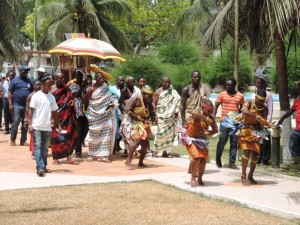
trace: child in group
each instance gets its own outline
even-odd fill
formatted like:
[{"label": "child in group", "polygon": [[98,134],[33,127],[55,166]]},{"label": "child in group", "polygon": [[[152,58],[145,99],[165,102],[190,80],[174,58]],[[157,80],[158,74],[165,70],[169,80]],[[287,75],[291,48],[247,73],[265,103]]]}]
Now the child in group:
[{"label": "child in group", "polygon": [[205,98],[202,101],[202,110],[198,110],[196,109],[192,111],[192,115],[189,119],[186,129],[186,133],[182,134],[180,139],[181,143],[184,143],[190,155],[191,159],[191,187],[197,187],[196,181],[197,171],[198,173],[198,185],[204,185],[202,178],[205,170],[206,164],[208,157],[208,146],[209,142],[208,138],[217,133],[218,131],[218,127],[212,115],[213,109],[213,104],[209,99]]}]

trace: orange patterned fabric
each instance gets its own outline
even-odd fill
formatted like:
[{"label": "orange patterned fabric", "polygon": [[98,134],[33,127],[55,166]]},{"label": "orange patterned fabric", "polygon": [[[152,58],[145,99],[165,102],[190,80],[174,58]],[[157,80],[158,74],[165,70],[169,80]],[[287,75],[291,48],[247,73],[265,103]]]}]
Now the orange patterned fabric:
[{"label": "orange patterned fabric", "polygon": [[194,144],[193,143],[190,145],[186,145],[186,147],[189,153],[192,158],[192,159],[199,158],[205,158],[207,161],[208,157],[208,148],[206,148],[205,146],[204,151],[200,149]]},{"label": "orange patterned fabric", "polygon": [[[242,121],[243,123],[249,125],[245,127],[240,129],[240,132],[237,133],[238,137],[238,149],[241,150],[249,150],[257,152],[259,155],[260,151],[260,147],[259,140],[253,133],[254,127],[253,125],[258,125],[259,123],[256,119],[255,117],[248,116],[244,114],[242,116]],[[263,116],[261,111],[253,109],[253,105],[252,101],[249,105],[249,102],[243,105],[248,107],[250,112],[258,116]]]},{"label": "orange patterned fabric", "polygon": [[[210,125],[206,122],[202,120],[198,120],[193,118],[190,118],[190,119],[187,126],[187,133],[189,137],[198,138],[202,137],[206,137],[206,134],[203,132],[207,132]],[[205,147],[204,150],[201,149],[194,144],[193,143],[190,145],[186,145],[186,147],[192,159],[199,158],[205,158],[207,161],[208,155],[208,148]]]}]

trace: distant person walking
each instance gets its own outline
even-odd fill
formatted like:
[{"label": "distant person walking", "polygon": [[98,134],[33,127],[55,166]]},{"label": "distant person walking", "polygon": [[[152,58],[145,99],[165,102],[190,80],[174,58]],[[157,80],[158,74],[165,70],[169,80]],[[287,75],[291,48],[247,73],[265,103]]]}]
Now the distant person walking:
[{"label": "distant person walking", "polygon": [[52,131],[51,122],[52,117],[54,121],[54,128],[59,129],[59,124],[57,115],[57,111],[58,107],[56,101],[54,97],[50,92],[52,84],[52,79],[49,75],[41,79],[42,89],[34,94],[31,99],[28,113],[29,133],[33,135],[34,139],[34,154],[36,162],[36,170],[38,176],[43,176],[47,173],[51,173],[51,170],[47,168],[47,155]]},{"label": "distant person walking", "polygon": [[13,120],[11,130],[11,136],[10,138],[11,142],[11,146],[17,146],[15,141],[17,136],[18,128],[21,121],[21,132],[20,145],[24,145],[28,146],[30,145],[26,142],[27,138],[27,129],[24,125],[24,121],[26,108],[26,100],[28,96],[33,90],[33,86],[31,80],[27,76],[30,69],[24,65],[18,66],[19,75],[13,79],[10,83],[9,88],[8,101],[9,99],[9,107],[10,111],[13,115]]},{"label": "distant person walking", "polygon": [[9,109],[9,102],[8,98],[9,92],[9,85],[11,81],[15,78],[15,72],[11,71],[8,71],[4,80],[3,87],[3,105],[4,113],[5,129],[4,134],[10,134],[10,126],[12,123],[12,114]]}]

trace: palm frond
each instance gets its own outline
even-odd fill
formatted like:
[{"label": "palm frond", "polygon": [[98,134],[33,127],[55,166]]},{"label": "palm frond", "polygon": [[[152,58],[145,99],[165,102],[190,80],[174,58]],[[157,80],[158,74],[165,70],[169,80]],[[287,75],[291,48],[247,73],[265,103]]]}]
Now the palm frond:
[{"label": "palm frond", "polygon": [[124,19],[125,17],[130,18],[131,9],[127,1],[123,0],[102,0],[96,2],[95,6],[98,12],[96,13],[98,14],[100,13],[109,16],[113,16],[117,18],[118,19]]},{"label": "palm frond", "polygon": [[226,36],[225,31],[232,30],[232,23],[230,27],[230,18],[232,18],[233,9],[234,5],[234,0],[230,0],[223,9],[217,16],[204,35],[202,40],[202,44],[205,45],[214,47],[218,45],[220,39],[221,40]]},{"label": "palm frond", "polygon": [[53,21],[63,17],[64,16],[68,13],[68,9],[67,11],[66,6],[64,3],[48,3],[37,8],[37,27],[41,27],[44,22],[47,21]]}]

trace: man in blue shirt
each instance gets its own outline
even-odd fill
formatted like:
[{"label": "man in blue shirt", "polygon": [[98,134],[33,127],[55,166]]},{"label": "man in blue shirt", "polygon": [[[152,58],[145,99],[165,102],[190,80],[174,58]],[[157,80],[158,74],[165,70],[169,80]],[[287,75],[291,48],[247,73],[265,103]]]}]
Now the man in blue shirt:
[{"label": "man in blue shirt", "polygon": [[27,126],[24,124],[28,121],[24,121],[26,106],[26,99],[29,94],[33,91],[33,86],[30,79],[27,76],[30,69],[24,65],[18,67],[19,72],[19,76],[17,76],[10,82],[8,98],[9,102],[9,109],[13,116],[13,120],[11,128],[11,138],[10,136],[11,143],[11,147],[16,145],[15,141],[17,134],[20,121],[22,125],[21,130],[21,134],[20,145],[30,145],[26,142],[27,138]]}]

